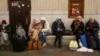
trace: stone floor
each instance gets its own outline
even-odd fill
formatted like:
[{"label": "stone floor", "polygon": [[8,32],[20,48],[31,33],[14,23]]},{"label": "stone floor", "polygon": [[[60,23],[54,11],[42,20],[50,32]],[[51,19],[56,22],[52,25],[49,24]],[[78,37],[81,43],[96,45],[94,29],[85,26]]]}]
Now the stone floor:
[{"label": "stone floor", "polygon": [[23,52],[14,52],[10,49],[11,50],[0,50],[0,56],[100,56],[100,52],[96,51],[92,53],[85,53],[73,51],[69,51],[68,49],[69,48],[63,47],[60,49],[56,47],[55,47],[50,46],[46,47],[40,50],[27,50]]}]

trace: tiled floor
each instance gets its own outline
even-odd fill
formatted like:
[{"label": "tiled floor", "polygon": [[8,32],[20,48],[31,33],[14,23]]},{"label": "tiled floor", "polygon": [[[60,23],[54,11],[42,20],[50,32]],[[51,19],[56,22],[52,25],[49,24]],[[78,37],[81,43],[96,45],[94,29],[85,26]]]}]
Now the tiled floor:
[{"label": "tiled floor", "polygon": [[53,47],[49,46],[47,47],[46,47],[40,50],[27,50],[23,52],[14,52],[11,50],[6,50],[0,51],[0,56],[100,56],[100,52],[96,51],[93,53],[85,53],[73,51],[69,51],[68,48],[64,47],[63,47],[60,49],[56,47]]}]

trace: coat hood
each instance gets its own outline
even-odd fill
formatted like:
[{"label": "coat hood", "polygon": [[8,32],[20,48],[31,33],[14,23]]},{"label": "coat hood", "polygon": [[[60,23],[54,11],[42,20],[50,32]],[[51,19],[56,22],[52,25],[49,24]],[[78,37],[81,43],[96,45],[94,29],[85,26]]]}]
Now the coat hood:
[{"label": "coat hood", "polygon": [[41,20],[47,21],[45,17],[41,17]]},{"label": "coat hood", "polygon": [[35,25],[41,22],[38,18],[33,19],[33,22],[31,22]]}]

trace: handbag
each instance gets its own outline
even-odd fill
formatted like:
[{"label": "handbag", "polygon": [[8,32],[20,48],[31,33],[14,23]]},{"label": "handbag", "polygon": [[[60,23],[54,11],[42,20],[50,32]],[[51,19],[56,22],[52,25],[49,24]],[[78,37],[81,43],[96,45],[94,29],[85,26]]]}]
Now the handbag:
[{"label": "handbag", "polygon": [[69,49],[72,50],[77,50],[78,46],[78,44],[76,40],[71,40],[69,44]]}]

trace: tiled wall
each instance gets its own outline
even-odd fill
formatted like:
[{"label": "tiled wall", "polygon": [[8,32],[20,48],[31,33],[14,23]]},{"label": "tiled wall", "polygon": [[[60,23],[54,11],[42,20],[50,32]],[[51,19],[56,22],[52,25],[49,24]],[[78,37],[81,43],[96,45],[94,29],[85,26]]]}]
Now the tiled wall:
[{"label": "tiled wall", "polygon": [[[68,16],[68,0],[31,0],[31,5],[32,3],[31,7],[32,5],[31,18],[32,19],[34,19],[34,17],[42,18],[40,17],[45,16],[50,23],[51,25],[53,21],[57,19],[55,18],[61,18],[63,22],[64,22],[67,29],[70,29],[70,24],[71,24],[73,19],[69,19]],[[84,22],[85,22],[90,18],[88,17],[92,17],[91,16],[95,18],[99,23],[100,24],[99,20],[100,21],[99,17],[100,19],[100,2],[99,4],[100,0],[85,0],[84,16],[84,17]],[[6,19],[8,22],[9,24],[9,15],[7,7],[7,0],[0,0],[0,23],[2,19]]]}]

